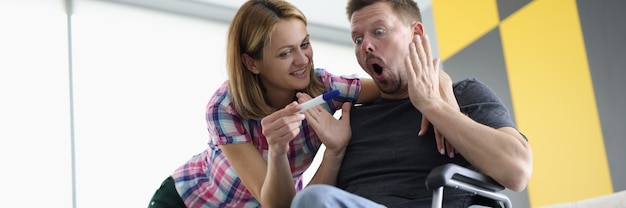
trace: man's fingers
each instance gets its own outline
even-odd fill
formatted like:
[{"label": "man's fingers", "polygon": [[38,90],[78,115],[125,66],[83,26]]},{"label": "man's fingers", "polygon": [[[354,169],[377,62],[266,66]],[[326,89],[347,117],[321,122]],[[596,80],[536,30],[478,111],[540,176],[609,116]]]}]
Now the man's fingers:
[{"label": "man's fingers", "polygon": [[344,102],[342,106],[342,114],[340,119],[342,120],[345,119],[349,120],[350,118],[350,111],[352,104],[353,103],[348,102]]},{"label": "man's fingers", "polygon": [[415,79],[416,75],[415,70],[415,62],[417,55],[416,51],[415,50],[415,46],[414,42],[411,42],[409,46],[409,57],[408,55],[405,59],[405,68],[408,78],[408,82],[411,83],[415,83]]},{"label": "man's fingers", "polygon": [[435,129],[435,137],[437,145],[438,150],[441,155],[445,155],[447,151],[448,154],[447,154],[450,158],[454,158],[455,153],[455,149],[452,145],[452,144],[448,142],[440,132]]},{"label": "man's fingers", "polygon": [[441,62],[440,58],[437,58],[433,59],[433,65],[437,71],[439,70],[440,60]]},{"label": "man's fingers", "polygon": [[[433,60],[432,56],[432,52],[430,44],[430,41],[428,35],[425,34],[423,39],[423,43],[426,51],[426,59],[429,66],[431,66],[435,65],[437,63],[433,63],[430,61]],[[432,65],[430,64],[434,64]]]},{"label": "man's fingers", "polygon": [[454,158],[455,152],[455,150],[453,146],[447,141],[445,141],[446,147],[448,154],[448,155],[450,158]]},{"label": "man's fingers", "polygon": [[435,132],[435,136],[437,147],[438,150],[441,155],[444,155],[445,153],[445,148],[444,141],[445,143],[443,136],[440,132],[435,129],[434,132]]},{"label": "man's fingers", "polygon": [[430,124],[430,123],[426,117],[422,116],[422,120],[420,130],[418,133],[418,136],[422,136],[426,133],[428,132],[428,128]]},{"label": "man's fingers", "polygon": [[[430,59],[428,59],[428,55],[426,53],[424,46],[424,41],[427,41],[420,35],[416,35],[416,39],[417,39],[416,43],[416,47],[419,63],[420,68],[419,69],[421,73],[425,73],[421,71],[424,69],[425,66],[427,68],[429,65]],[[430,72],[425,72],[428,73]]]}]

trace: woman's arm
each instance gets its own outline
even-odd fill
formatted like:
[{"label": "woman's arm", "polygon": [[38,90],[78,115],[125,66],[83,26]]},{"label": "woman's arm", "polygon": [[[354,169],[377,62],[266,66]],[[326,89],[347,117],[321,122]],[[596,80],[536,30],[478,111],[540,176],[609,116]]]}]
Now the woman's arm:
[{"label": "woman's arm", "polygon": [[379,98],[380,96],[380,91],[378,87],[375,83],[373,79],[367,78],[361,78],[360,80],[361,84],[361,88],[359,92],[359,94],[357,98],[357,103],[367,103],[372,102]]},{"label": "woman's arm", "polygon": [[295,189],[286,155],[282,157],[274,155],[268,157],[268,161],[265,161],[256,148],[252,143],[243,143],[239,144],[229,144],[220,146],[223,152],[235,171],[238,175],[245,186],[251,193],[263,206],[272,207],[288,207],[291,200],[284,200],[293,198],[295,194]]},{"label": "woman's arm", "polygon": [[289,143],[300,131],[300,126],[304,117],[302,114],[297,114],[296,102],[262,119],[263,133],[268,142],[269,148],[267,162],[252,143],[232,144],[222,145],[221,148],[227,159],[246,187],[257,200],[265,207],[289,207],[291,201],[295,194],[295,186],[293,182],[292,175],[287,155],[289,148]]}]

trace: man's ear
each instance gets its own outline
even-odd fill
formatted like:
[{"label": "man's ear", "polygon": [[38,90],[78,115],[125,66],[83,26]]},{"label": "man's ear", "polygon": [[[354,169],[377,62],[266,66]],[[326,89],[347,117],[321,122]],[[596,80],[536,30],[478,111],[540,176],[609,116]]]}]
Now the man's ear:
[{"label": "man's ear", "polygon": [[241,56],[241,59],[242,63],[246,68],[246,69],[255,74],[259,74],[260,73],[258,68],[257,67],[254,59],[247,54],[245,53],[244,52]]},{"label": "man's ear", "polygon": [[411,26],[413,30],[414,35],[419,35],[424,34],[424,28],[422,23],[420,22],[414,22]]}]

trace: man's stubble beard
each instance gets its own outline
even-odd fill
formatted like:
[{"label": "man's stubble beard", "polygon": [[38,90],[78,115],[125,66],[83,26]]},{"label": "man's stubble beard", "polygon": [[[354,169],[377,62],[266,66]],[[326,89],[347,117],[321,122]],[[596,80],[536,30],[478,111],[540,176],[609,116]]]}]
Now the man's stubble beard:
[{"label": "man's stubble beard", "polygon": [[390,79],[388,78],[384,80],[377,80],[376,84],[381,91],[382,92],[386,94],[390,94],[391,95],[403,93],[406,89],[407,85],[407,83],[406,79],[402,79],[402,77],[393,77]]}]

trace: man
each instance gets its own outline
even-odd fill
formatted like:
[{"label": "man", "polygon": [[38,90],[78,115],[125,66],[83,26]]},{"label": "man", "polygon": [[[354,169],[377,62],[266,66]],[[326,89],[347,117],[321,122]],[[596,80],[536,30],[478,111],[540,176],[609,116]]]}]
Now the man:
[{"label": "man", "polygon": [[[432,192],[427,190],[424,184],[427,174],[435,167],[448,163],[454,163],[477,170],[489,176],[510,190],[520,191],[525,188],[532,172],[532,151],[524,136],[517,130],[506,108],[496,95],[484,84],[474,79],[467,79],[451,85],[449,78],[445,75],[440,88],[438,61],[433,59],[428,38],[425,34],[417,4],[410,0],[349,0],[347,8],[348,17],[351,22],[351,32],[355,47],[355,54],[360,65],[375,81],[382,93],[381,99],[370,105],[356,106],[341,120],[330,120],[329,122],[345,122],[345,117],[349,117],[352,134],[344,153],[336,158],[343,158],[335,183],[326,181],[322,182],[337,186],[313,185],[298,193],[291,207],[415,207],[430,206]],[[448,189],[444,197],[444,207],[465,207],[474,203],[481,203],[479,198],[468,193]],[[445,156],[443,149],[437,149],[433,127],[458,151],[459,155],[453,157]],[[451,93],[456,97],[461,111],[448,104],[442,96]],[[323,136],[341,135],[339,128],[327,128]],[[422,116],[432,123],[430,129],[420,129]],[[318,115],[307,112],[307,121],[317,119]],[[314,125],[333,125],[310,122]]]}]

